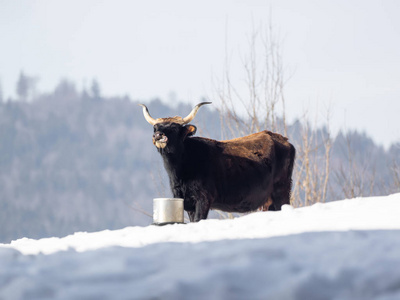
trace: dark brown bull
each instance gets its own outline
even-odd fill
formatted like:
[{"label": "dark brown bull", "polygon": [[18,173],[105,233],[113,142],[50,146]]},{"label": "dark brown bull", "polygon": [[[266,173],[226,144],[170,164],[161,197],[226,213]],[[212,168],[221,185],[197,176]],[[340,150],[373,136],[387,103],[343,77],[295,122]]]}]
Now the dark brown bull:
[{"label": "dark brown bull", "polygon": [[163,159],[164,165],[169,177],[171,189],[174,197],[184,199],[184,208],[188,213],[191,223],[207,218],[210,209],[217,209],[228,212],[248,212],[256,210],[261,207],[265,210],[280,210],[283,204],[289,204],[292,180],[291,178],[295,156],[295,149],[288,139],[279,134],[268,131],[264,131],[240,138],[223,141],[218,141],[201,137],[192,137],[196,131],[196,126],[187,123],[192,121],[201,105],[211,102],[202,102],[196,106],[188,116],[184,118],[178,117],[153,119],[150,115],[146,106],[142,104],[145,119],[154,127],[153,143],[157,148]]}]

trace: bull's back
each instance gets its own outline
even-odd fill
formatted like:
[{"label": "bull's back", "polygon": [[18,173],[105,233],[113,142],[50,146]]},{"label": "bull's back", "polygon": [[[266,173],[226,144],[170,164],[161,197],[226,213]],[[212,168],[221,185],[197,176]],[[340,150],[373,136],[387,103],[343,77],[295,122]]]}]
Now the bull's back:
[{"label": "bull's back", "polygon": [[267,132],[261,132],[237,139],[219,142],[218,146],[220,153],[216,162],[215,177],[219,179],[216,182],[219,197],[215,200],[214,207],[220,209],[227,211],[244,212],[254,210],[263,204],[267,199],[267,194],[271,192],[273,178],[275,170],[275,151],[273,139]]}]

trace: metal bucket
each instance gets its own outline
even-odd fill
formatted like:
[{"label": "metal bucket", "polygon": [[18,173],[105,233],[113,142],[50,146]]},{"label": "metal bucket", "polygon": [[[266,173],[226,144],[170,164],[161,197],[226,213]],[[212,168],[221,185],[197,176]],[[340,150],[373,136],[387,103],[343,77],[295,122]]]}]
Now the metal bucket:
[{"label": "metal bucket", "polygon": [[153,198],[153,225],[162,225],[178,223],[184,223],[184,207],[182,198]]}]

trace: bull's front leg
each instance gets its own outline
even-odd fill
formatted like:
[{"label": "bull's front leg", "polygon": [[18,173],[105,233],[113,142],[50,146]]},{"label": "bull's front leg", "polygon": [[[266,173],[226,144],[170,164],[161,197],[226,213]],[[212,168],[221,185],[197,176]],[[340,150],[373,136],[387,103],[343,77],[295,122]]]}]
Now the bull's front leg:
[{"label": "bull's front leg", "polygon": [[196,208],[194,198],[190,196],[186,196],[184,199],[184,209],[187,213],[189,217],[190,221],[190,222],[194,222],[195,214],[195,210]]},{"label": "bull's front leg", "polygon": [[195,211],[187,211],[189,218],[190,222],[194,222],[195,215]]},{"label": "bull's front leg", "polygon": [[184,202],[184,209],[187,213],[191,222],[198,222],[203,219],[207,219],[208,213],[210,209],[211,203],[211,197],[206,193],[198,193],[200,194],[196,194],[186,195]]},{"label": "bull's front leg", "polygon": [[199,199],[196,201],[194,215],[193,219],[192,221],[190,214],[189,216],[191,220],[191,222],[198,222],[203,219],[207,219],[208,214],[210,209],[210,203],[209,199],[203,198],[204,199]]}]

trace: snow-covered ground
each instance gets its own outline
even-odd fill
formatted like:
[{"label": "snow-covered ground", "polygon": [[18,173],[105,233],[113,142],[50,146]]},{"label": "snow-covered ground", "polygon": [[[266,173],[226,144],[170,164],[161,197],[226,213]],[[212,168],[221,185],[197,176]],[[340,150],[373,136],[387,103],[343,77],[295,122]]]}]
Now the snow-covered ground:
[{"label": "snow-covered ground", "polygon": [[130,227],[120,230],[91,233],[77,233],[67,237],[36,240],[24,238],[8,244],[0,244],[0,299],[303,299],[307,300],[318,299],[400,299],[400,193],[389,196],[346,200],[296,209],[286,205],[281,212],[260,212],[232,220],[206,220],[195,224],[140,227]]}]

